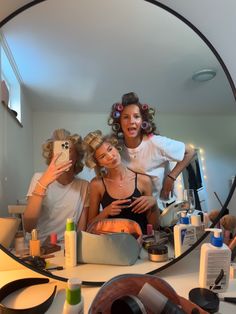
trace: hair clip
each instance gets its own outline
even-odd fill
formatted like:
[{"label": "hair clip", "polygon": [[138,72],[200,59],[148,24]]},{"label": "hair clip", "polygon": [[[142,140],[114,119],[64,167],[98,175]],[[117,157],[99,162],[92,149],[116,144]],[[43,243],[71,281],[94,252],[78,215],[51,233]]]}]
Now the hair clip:
[{"label": "hair clip", "polygon": [[142,106],[141,107],[143,111],[144,109],[144,111],[150,108],[149,107],[147,104],[142,104]]},{"label": "hair clip", "polygon": [[118,111],[114,111],[112,115],[113,115],[113,118],[118,119],[120,116],[120,112]]}]

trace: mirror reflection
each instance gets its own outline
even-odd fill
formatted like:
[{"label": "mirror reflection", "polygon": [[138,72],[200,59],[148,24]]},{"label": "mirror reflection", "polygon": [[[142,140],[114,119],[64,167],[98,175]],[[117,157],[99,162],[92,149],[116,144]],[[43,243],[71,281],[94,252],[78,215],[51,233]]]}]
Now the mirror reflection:
[{"label": "mirror reflection", "polygon": [[[230,187],[229,183],[235,168],[235,150],[233,144],[233,126],[235,122],[235,101],[227,78],[219,62],[203,40],[189,27],[173,15],[164,10],[145,1],[115,1],[101,0],[98,5],[96,1],[75,1],[47,0],[21,13],[1,28],[1,45],[14,62],[14,69],[21,86],[21,120],[23,129],[2,105],[0,109],[1,127],[0,143],[2,148],[0,155],[0,189],[1,217],[14,214],[7,209],[9,205],[25,205],[25,198],[31,178],[35,172],[44,172],[46,168],[41,153],[41,146],[55,129],[64,128],[83,137],[92,130],[99,129],[105,134],[111,132],[107,122],[112,104],[120,100],[123,94],[130,91],[136,91],[140,98],[140,102],[149,104],[156,109],[155,122],[161,135],[176,139],[192,146],[196,153],[188,167],[178,178],[175,185],[176,195],[175,203],[165,201],[162,209],[168,222],[163,222],[163,228],[176,223],[178,211],[183,210],[188,202],[190,211],[203,211],[210,212],[221,208],[214,192],[218,194],[223,203],[226,198]],[[93,178],[94,172],[86,168],[78,176],[89,181]],[[189,193],[185,192],[186,200],[183,191],[194,189],[195,204],[189,202]],[[203,69],[209,69],[213,72],[204,72],[202,76],[194,75]],[[7,81],[7,77],[2,70],[1,81]],[[197,182],[193,182],[193,171]],[[146,268],[143,272],[148,272],[151,268]],[[17,215],[21,216],[21,210]]]}]

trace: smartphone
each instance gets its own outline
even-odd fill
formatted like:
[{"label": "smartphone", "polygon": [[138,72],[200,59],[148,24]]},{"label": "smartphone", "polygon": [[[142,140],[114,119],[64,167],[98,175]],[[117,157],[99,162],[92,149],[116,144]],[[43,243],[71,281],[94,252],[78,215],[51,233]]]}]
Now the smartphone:
[{"label": "smartphone", "polygon": [[57,159],[56,162],[57,165],[68,161],[70,160],[70,141],[66,140],[59,140],[54,142],[53,150],[53,154],[55,155],[61,153]]}]

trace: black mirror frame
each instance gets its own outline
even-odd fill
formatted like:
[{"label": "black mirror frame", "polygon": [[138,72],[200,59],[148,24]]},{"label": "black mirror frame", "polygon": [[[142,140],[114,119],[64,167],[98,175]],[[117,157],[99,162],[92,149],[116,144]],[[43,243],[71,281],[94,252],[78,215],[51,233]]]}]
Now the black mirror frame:
[{"label": "black mirror frame", "polygon": [[[158,1],[152,0],[144,0],[167,11],[179,19],[183,22],[195,32],[205,43],[213,53],[222,67],[230,84],[234,97],[236,102],[236,88],[232,78],[225,64],[217,51],[207,38],[189,21],[184,17],[172,9]],[[0,249],[10,257],[24,266],[36,272],[53,279],[66,282],[68,279],[63,277],[57,276],[46,271],[37,268],[24,262],[19,259],[0,244]],[[205,234],[199,239],[198,239],[194,245],[178,257],[169,262],[163,266],[147,273],[148,274],[155,274],[162,271],[172,265],[176,263],[180,260],[186,256],[192,251],[208,236],[209,232],[205,232]],[[47,0],[35,0],[21,7],[12,13],[1,21],[0,22],[0,28],[16,16],[29,8]],[[236,188],[236,175],[227,198],[218,215],[215,220],[210,227],[214,227],[215,225],[226,212],[229,203]],[[106,282],[83,281],[82,284],[89,286],[101,286]]]}]

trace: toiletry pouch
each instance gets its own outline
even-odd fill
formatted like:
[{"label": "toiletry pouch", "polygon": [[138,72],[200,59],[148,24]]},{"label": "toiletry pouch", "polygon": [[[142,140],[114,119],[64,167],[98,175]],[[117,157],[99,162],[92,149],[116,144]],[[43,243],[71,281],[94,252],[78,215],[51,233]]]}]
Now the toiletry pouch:
[{"label": "toiletry pouch", "polygon": [[108,219],[102,219],[97,221],[93,223],[88,226],[87,231],[88,232],[95,234],[101,234],[120,233],[126,233],[131,234],[140,244],[142,241],[142,231],[140,226],[136,221],[128,219],[122,218],[110,218]]},{"label": "toiletry pouch", "polygon": [[130,234],[122,232],[121,233],[101,234],[97,235],[82,231],[78,231],[77,252],[77,259],[78,263],[104,264],[115,265],[133,265],[136,261],[139,255],[141,249],[140,245],[134,237]]}]

